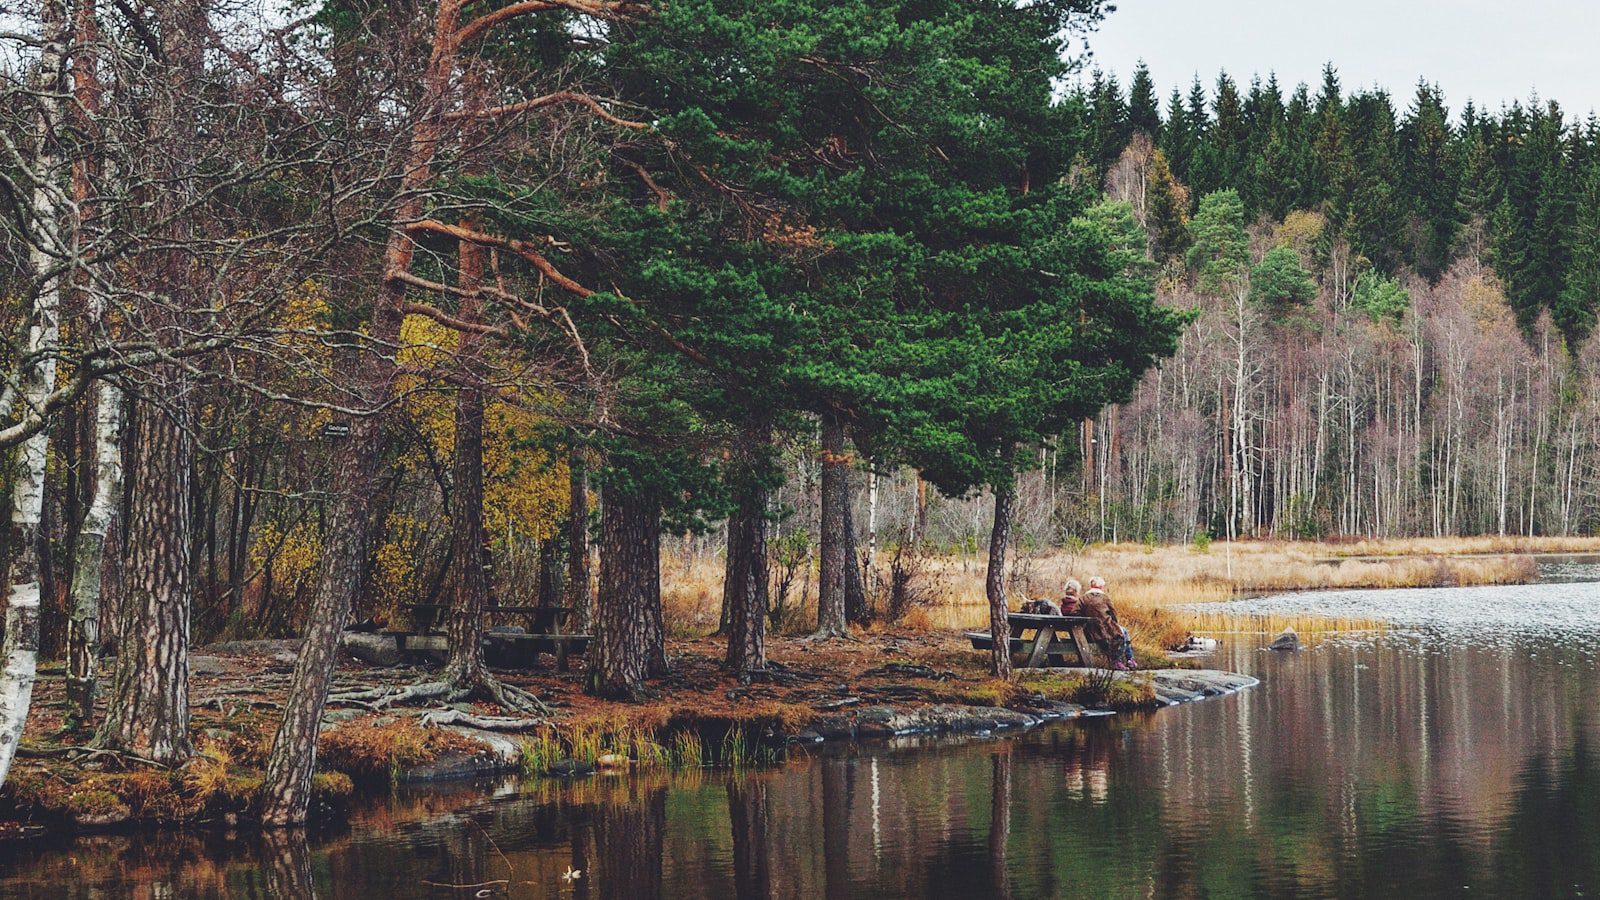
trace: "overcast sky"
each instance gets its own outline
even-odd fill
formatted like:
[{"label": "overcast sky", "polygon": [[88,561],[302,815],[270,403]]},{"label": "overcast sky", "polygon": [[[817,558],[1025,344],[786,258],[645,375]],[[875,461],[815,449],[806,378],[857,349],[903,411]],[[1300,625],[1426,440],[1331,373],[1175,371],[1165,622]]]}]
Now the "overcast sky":
[{"label": "overcast sky", "polygon": [[1253,73],[1276,72],[1286,94],[1298,83],[1305,80],[1315,92],[1323,62],[1333,61],[1346,89],[1377,84],[1390,90],[1399,108],[1407,107],[1419,77],[1441,85],[1453,115],[1470,96],[1480,107],[1495,108],[1536,91],[1541,98],[1558,100],[1570,115],[1584,116],[1600,107],[1600,3],[1595,0],[1249,0],[1118,0],[1118,8],[1089,40],[1096,66],[1116,73],[1124,88],[1138,59],[1147,61],[1163,100],[1176,82],[1186,90],[1197,71],[1210,93],[1219,70],[1225,68],[1243,87]]}]

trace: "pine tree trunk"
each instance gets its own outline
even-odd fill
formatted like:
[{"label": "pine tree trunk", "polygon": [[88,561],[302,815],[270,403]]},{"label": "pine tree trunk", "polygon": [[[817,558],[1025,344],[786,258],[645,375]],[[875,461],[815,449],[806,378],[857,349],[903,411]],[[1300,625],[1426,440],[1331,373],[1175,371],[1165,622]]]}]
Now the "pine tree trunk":
[{"label": "pine tree trunk", "polygon": [[483,437],[483,402],[481,393],[474,388],[463,388],[457,398],[453,476],[451,610],[447,628],[449,655],[443,680],[462,688],[474,687],[483,677],[482,644],[488,588],[484,557],[482,441]]},{"label": "pine tree trunk", "polygon": [[176,407],[167,410],[141,398],[141,427],[132,462],[139,489],[128,512],[125,534],[129,552],[125,581],[123,642],[118,653],[99,741],[102,746],[128,751],[165,764],[179,763],[193,754],[188,732],[188,654],[192,597],[190,480],[193,468],[192,440],[184,406],[181,375],[166,366],[151,388]]},{"label": "pine tree trunk", "polygon": [[991,619],[992,655],[992,671],[997,677],[1009,679],[1012,674],[1010,651],[1009,611],[1005,587],[1005,572],[1012,520],[1012,510],[1014,499],[1014,486],[1008,484],[994,489],[994,514],[985,584]]},{"label": "pine tree trunk", "polygon": [[[480,371],[477,362],[479,336],[463,330],[458,337],[457,359],[469,384],[461,388],[456,398],[453,476],[451,613],[447,630],[449,654],[444,679],[459,688],[475,689],[487,678],[482,661],[482,642],[489,587],[485,562],[483,455],[484,399],[476,383]],[[463,241],[458,244],[459,287],[467,293],[481,288],[487,253],[480,245]],[[478,303],[470,293],[463,296],[458,317],[469,322],[477,320]],[[461,222],[465,229],[475,229],[476,223],[469,218]],[[541,555],[541,579],[545,578],[545,562]],[[475,78],[469,88],[478,94]]]},{"label": "pine tree trunk", "polygon": [[766,558],[766,518],[767,492],[761,478],[765,454],[770,449],[771,425],[758,418],[747,425],[743,438],[741,471],[735,474],[736,508],[729,521],[729,546],[725,573],[724,600],[729,616],[726,664],[735,673],[741,675],[766,670],[765,631],[769,603]]},{"label": "pine tree trunk", "polygon": [[[371,494],[381,449],[382,429],[377,414],[355,418],[334,457],[330,483],[334,491],[326,512],[323,547],[306,633],[269,758],[263,789],[262,823],[268,825],[301,825],[305,820],[309,805],[311,776],[315,765],[316,742],[338,650],[339,636],[350,610],[351,587],[363,584]],[[414,122],[407,163],[400,181],[394,220],[401,223],[417,219],[422,214],[422,190],[432,178],[432,165],[441,133],[439,114],[456,65],[461,0],[439,0],[429,66],[423,78],[420,117]],[[416,245],[400,228],[393,228],[385,246],[383,285],[373,304],[370,338],[375,347],[394,347],[399,341],[405,285],[397,276],[409,270]],[[371,409],[380,409],[393,395],[394,360],[386,357],[355,365],[356,386]]]},{"label": "pine tree trunk", "polygon": [[846,431],[842,417],[826,412],[822,417],[821,433],[820,538],[820,566],[818,586],[818,620],[815,638],[848,637],[846,570],[854,565],[848,554],[850,540],[847,534],[848,476],[849,464],[845,453]]},{"label": "pine tree trunk", "polygon": [[863,580],[863,569],[855,529],[847,482],[842,514],[844,522],[843,533],[845,548],[845,604],[847,621],[852,624],[864,626],[871,621],[872,615],[867,603],[867,597]]},{"label": "pine tree trunk", "polygon": [[590,634],[593,626],[593,611],[589,564],[589,515],[587,469],[579,453],[574,452],[569,460],[570,493],[567,526],[568,552],[567,566],[566,605],[572,607],[576,634]]},{"label": "pine tree trunk", "polygon": [[595,628],[596,638],[591,666],[592,691],[602,697],[637,699],[650,667],[651,622],[647,609],[653,601],[659,610],[659,513],[653,501],[608,485],[604,490],[601,509],[601,552]]},{"label": "pine tree trunk", "polygon": [[381,425],[374,416],[355,419],[335,452],[329,481],[338,491],[327,504],[323,531],[324,543],[304,637],[269,757],[263,789],[262,824],[282,826],[303,824],[307,815],[318,734],[332,674],[337,661],[340,633],[350,613],[350,585],[359,583],[366,556],[365,548],[370,492],[377,464]]},{"label": "pine tree trunk", "polygon": [[621,796],[617,802],[599,805],[594,817],[596,852],[587,871],[581,877],[575,890],[579,897],[588,896],[584,884],[595,881],[599,900],[636,900],[661,897],[663,893],[663,866],[666,825],[667,790],[663,787],[644,787],[639,792],[642,796]]},{"label": "pine tree trunk", "polygon": [[92,718],[97,685],[96,661],[100,643],[100,608],[106,541],[121,496],[122,470],[120,450],[121,410],[122,401],[119,389],[109,382],[102,382],[97,389],[94,451],[95,473],[92,500],[78,535],[74,552],[67,648],[68,662],[66,685],[70,721],[85,723]]}]

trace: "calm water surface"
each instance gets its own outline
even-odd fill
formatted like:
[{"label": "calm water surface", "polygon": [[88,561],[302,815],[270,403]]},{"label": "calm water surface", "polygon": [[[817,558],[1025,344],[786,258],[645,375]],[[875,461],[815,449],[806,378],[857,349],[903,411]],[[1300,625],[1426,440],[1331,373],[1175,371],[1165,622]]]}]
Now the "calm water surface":
[{"label": "calm water surface", "polygon": [[[1600,657],[1600,584],[1568,583],[1515,588],[1364,592],[1242,600],[1239,609],[1283,611],[1334,604],[1340,614],[1385,616],[1398,624],[1382,637],[1330,641],[1297,655],[1279,655],[1232,641],[1214,662],[1259,676],[1262,686],[1239,695],[1145,715],[1066,724],[1006,739],[858,747],[807,755],[770,770],[589,779],[572,785],[543,780],[405,791],[362,808],[346,828],[309,837],[190,834],[98,838],[0,848],[0,897],[245,897],[400,898],[472,896],[473,891],[431,886],[509,879],[511,897],[750,897],[1579,896],[1600,894],[1600,735],[1594,690]],[[575,882],[560,877],[570,867],[583,871]]]}]

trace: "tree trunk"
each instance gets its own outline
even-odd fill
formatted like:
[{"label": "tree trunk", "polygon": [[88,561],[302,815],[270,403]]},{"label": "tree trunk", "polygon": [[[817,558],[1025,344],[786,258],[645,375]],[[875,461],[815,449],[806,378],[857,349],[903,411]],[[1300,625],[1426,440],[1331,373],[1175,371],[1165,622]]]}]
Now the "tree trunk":
[{"label": "tree trunk", "polygon": [[[46,562],[37,551],[45,498],[49,429],[42,429],[21,445],[12,493],[10,587],[6,603],[4,643],[0,648],[0,784],[4,783],[24,728],[35,680],[40,634],[41,571]],[[58,249],[59,208],[49,181],[43,180],[31,199],[42,240],[29,251],[31,274],[39,279],[27,339],[27,356],[34,361],[20,371],[22,400],[29,408],[40,409],[55,380],[54,348],[59,334],[58,304],[59,278],[46,275],[56,263],[51,254]],[[53,180],[59,165],[55,145],[62,105],[58,98],[66,57],[66,13],[61,2],[48,2],[40,12],[44,25],[37,80],[39,102],[34,163],[38,177]]]},{"label": "tree trunk", "polygon": [[561,593],[560,574],[561,566],[559,537],[553,535],[538,542],[538,571],[536,587],[537,605],[544,608],[559,606]]},{"label": "tree trunk", "polygon": [[849,463],[845,453],[846,431],[842,418],[833,412],[822,415],[821,437],[820,536],[820,566],[818,588],[818,620],[815,638],[848,637],[846,570],[854,565],[848,553],[851,542],[847,534],[848,477]]},{"label": "tree trunk", "polygon": [[845,605],[847,622],[864,626],[870,622],[872,616],[867,604],[867,599],[863,578],[863,568],[856,536],[847,483],[842,513],[844,521],[843,530],[845,545]]},{"label": "tree trunk", "polygon": [[[331,474],[334,493],[325,516],[324,547],[310,609],[309,625],[286,699],[283,718],[275,735],[263,787],[262,822],[268,825],[302,824],[306,818],[319,727],[338,650],[339,635],[350,611],[350,587],[362,583],[371,491],[381,449],[382,431],[376,413],[356,418],[335,457]],[[422,111],[413,128],[406,167],[400,180],[394,220],[401,223],[417,219],[423,211],[422,190],[432,178],[432,166],[441,130],[439,117],[456,63],[461,0],[442,0],[438,4],[432,48],[419,107]],[[374,301],[369,338],[384,354],[399,341],[405,285],[397,276],[409,270],[415,250],[413,240],[398,227],[392,229],[386,244],[382,289]],[[384,355],[356,368],[356,386],[370,409],[378,410],[393,396],[394,359]]]},{"label": "tree trunk", "polygon": [[591,667],[591,686],[598,696],[631,699],[638,698],[651,663],[652,622],[647,609],[653,604],[659,612],[659,510],[651,499],[607,485],[602,500],[599,588],[596,606],[596,639]]},{"label": "tree trunk", "polygon": [[1012,674],[1010,651],[1009,611],[1005,588],[1005,569],[1011,529],[1014,486],[1010,483],[994,489],[994,514],[985,584],[991,619],[992,654],[992,672],[1000,678],[1010,678]]},{"label": "tree trunk", "polygon": [[469,387],[458,393],[455,417],[455,460],[453,468],[451,610],[447,628],[449,655],[443,679],[460,688],[471,688],[486,676],[482,662],[482,643],[489,582],[484,564],[483,491],[482,449],[483,445],[483,400],[480,391]]},{"label": "tree trunk", "polygon": [[[476,383],[480,371],[477,362],[479,336],[464,330],[458,336],[457,360],[468,383],[459,390],[456,400],[451,531],[453,563],[451,613],[447,628],[449,655],[443,679],[459,688],[476,689],[487,677],[482,660],[482,642],[489,587],[485,559],[483,452],[484,398]],[[478,303],[473,294],[481,288],[487,253],[480,245],[464,241],[458,243],[458,281],[463,292],[458,317],[470,323],[478,318]],[[461,225],[468,230],[476,229],[476,222],[467,217]],[[469,88],[475,94],[481,93],[474,78]],[[541,554],[541,581],[545,576],[546,562]]]},{"label": "tree trunk", "polygon": [[151,386],[175,405],[165,410],[142,398],[141,432],[134,448],[133,468],[139,487],[124,530],[129,551],[125,578],[124,639],[118,654],[99,744],[170,764],[187,759],[193,752],[188,733],[188,651],[192,591],[190,563],[192,444],[181,388],[182,376],[170,369]]},{"label": "tree trunk", "polygon": [[100,642],[100,607],[106,540],[121,494],[122,470],[119,441],[121,428],[121,395],[119,389],[109,382],[102,382],[97,389],[94,450],[95,468],[93,495],[74,548],[67,650],[68,660],[66,683],[70,723],[86,723],[92,718],[97,685],[96,661]]},{"label": "tree trunk", "polygon": [[761,478],[765,452],[771,443],[770,424],[757,420],[747,426],[743,439],[741,471],[735,473],[736,508],[728,523],[728,549],[724,588],[724,600],[729,616],[726,665],[739,675],[766,670],[765,631],[768,608],[768,584],[766,566],[766,488]]},{"label": "tree trunk", "polygon": [[568,547],[566,597],[567,605],[573,608],[574,631],[579,634],[590,634],[593,626],[593,612],[589,565],[589,516],[587,470],[582,457],[575,450],[569,459],[570,494],[567,527]]}]

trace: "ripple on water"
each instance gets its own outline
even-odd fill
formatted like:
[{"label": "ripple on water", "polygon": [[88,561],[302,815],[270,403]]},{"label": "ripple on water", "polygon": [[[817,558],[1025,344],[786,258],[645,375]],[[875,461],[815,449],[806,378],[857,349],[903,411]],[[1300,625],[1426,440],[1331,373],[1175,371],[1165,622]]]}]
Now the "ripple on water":
[{"label": "ripple on water", "polygon": [[1600,582],[1465,587],[1301,592],[1194,606],[1196,610],[1244,615],[1321,615],[1333,617],[1378,619],[1397,627],[1399,636],[1418,637],[1425,645],[1441,638],[1451,642],[1496,643],[1552,640],[1592,656],[1600,655]]}]

